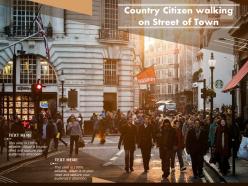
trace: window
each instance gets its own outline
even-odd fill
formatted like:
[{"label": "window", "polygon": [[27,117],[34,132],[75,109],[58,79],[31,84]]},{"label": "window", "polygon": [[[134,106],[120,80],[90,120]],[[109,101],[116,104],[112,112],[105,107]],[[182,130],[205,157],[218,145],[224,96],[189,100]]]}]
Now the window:
[{"label": "window", "polygon": [[[17,74],[17,80],[21,79],[20,80],[20,84],[26,84],[30,85],[36,82],[38,78],[40,78],[42,83],[45,84],[56,84],[57,82],[56,73],[52,66],[47,61],[42,58],[40,62],[40,58],[35,55],[24,55],[20,57],[20,59],[16,59],[20,61],[20,64],[17,61],[17,65],[19,65],[21,65],[16,68],[21,70],[19,71],[18,69]],[[0,74],[0,83],[12,83],[12,76],[13,62],[11,61],[4,66],[2,74]]]},{"label": "window", "polygon": [[36,76],[37,72],[37,67],[36,62],[37,64],[36,57],[37,56],[31,55],[24,55],[20,60],[20,70],[21,68],[20,75],[20,83],[23,84],[32,84],[36,82],[37,78]]},{"label": "window", "polygon": [[168,94],[172,94],[172,85],[170,84],[168,84]]},{"label": "window", "polygon": [[2,74],[0,74],[0,83],[12,83],[12,77],[13,63],[11,60],[3,69]]},{"label": "window", "polygon": [[173,75],[173,69],[168,69],[168,77],[172,77]]},{"label": "window", "polygon": [[117,67],[117,60],[111,59],[105,59],[104,62],[104,84],[107,85],[116,85],[118,84]]},{"label": "window", "polygon": [[166,94],[166,85],[162,85],[162,94]]},{"label": "window", "polygon": [[41,66],[41,83],[46,84],[55,84],[56,82],[56,76],[55,72],[50,64],[46,61],[42,61],[40,62]]},{"label": "window", "polygon": [[13,35],[15,36],[24,37],[34,33],[37,31],[37,27],[33,22],[35,15],[38,10],[38,4],[27,0],[13,0]]},{"label": "window", "polygon": [[179,85],[177,83],[175,86],[175,93],[178,93],[179,91]]},{"label": "window", "polygon": [[104,28],[107,29],[112,29],[117,30],[118,28],[118,0],[105,0],[105,11],[104,11],[105,13],[104,18],[105,16],[104,24]]}]

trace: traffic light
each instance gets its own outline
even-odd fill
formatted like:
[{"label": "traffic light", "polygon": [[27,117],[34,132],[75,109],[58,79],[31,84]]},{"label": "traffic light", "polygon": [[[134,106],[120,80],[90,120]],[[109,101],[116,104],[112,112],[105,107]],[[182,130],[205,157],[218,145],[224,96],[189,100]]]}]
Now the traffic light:
[{"label": "traffic light", "polygon": [[42,87],[43,87],[41,83],[39,81],[36,83],[32,84],[32,95],[34,99],[40,100],[42,93]]},{"label": "traffic light", "polygon": [[208,89],[205,88],[201,89],[201,94],[202,92],[201,97],[201,98],[205,99],[207,96],[207,90]]}]

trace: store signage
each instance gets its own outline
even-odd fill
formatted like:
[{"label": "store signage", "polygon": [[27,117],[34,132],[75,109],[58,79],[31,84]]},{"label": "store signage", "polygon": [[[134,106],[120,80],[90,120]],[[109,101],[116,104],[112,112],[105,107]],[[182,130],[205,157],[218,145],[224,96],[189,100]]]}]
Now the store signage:
[{"label": "store signage", "polygon": [[31,89],[31,87],[17,87],[17,90],[24,91],[25,90],[26,91],[30,91]]},{"label": "store signage", "polygon": [[215,85],[216,88],[218,89],[222,89],[224,85],[224,82],[221,80],[216,80]]},{"label": "store signage", "polygon": [[40,108],[44,109],[48,109],[48,101],[40,101]]}]

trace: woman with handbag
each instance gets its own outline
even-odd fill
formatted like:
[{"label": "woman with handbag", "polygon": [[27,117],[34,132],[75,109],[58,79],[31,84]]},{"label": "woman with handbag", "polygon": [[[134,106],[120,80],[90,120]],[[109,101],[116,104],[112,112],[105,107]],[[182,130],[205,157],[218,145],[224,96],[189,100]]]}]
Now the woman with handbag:
[{"label": "woman with handbag", "polygon": [[75,142],[75,155],[78,155],[79,141],[81,138],[82,140],[82,131],[80,125],[75,116],[71,116],[71,121],[69,122],[68,129],[70,132],[70,157],[71,157],[73,152],[74,144]]}]

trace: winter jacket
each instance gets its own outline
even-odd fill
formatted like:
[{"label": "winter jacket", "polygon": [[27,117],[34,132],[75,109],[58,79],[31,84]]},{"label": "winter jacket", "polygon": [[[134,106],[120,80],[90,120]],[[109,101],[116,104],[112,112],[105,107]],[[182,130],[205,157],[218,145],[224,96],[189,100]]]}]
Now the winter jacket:
[{"label": "winter jacket", "polygon": [[137,142],[137,128],[136,126],[132,124],[132,125],[125,124],[125,125],[121,127],[121,131],[120,129],[121,135],[119,141],[119,145],[123,144],[124,145],[124,149],[127,150],[135,150],[135,146]]}]

